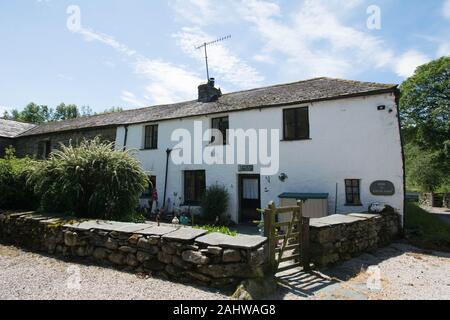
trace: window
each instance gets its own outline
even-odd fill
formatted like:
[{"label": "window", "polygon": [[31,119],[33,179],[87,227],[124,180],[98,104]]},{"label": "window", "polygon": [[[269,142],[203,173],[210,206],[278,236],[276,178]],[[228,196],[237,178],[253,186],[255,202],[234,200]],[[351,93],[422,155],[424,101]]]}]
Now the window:
[{"label": "window", "polygon": [[206,188],[205,183],[205,170],[199,170],[197,171],[184,171],[184,201],[186,205],[199,205],[202,197]]},{"label": "window", "polygon": [[[229,117],[222,117],[218,118],[213,118],[212,121],[212,126],[211,124],[212,129],[216,129],[220,131],[222,134],[223,140],[223,144],[226,145],[227,143],[227,131],[229,128]],[[215,136],[214,135],[211,140],[211,142],[213,142],[218,139]]]},{"label": "window", "polygon": [[360,192],[360,180],[356,179],[347,179],[346,181],[345,179],[346,201],[346,205],[361,205]]},{"label": "window", "polygon": [[300,108],[288,109],[283,110],[283,122],[284,140],[302,140],[310,138],[309,115],[309,111],[308,107],[304,107]]},{"label": "window", "polygon": [[49,156],[51,152],[51,141],[49,140],[45,140],[47,141],[39,141],[38,144],[38,148],[37,155],[38,159],[47,159]]},{"label": "window", "polygon": [[144,145],[144,149],[157,149],[158,139],[158,125],[147,125],[149,126],[145,126]]}]

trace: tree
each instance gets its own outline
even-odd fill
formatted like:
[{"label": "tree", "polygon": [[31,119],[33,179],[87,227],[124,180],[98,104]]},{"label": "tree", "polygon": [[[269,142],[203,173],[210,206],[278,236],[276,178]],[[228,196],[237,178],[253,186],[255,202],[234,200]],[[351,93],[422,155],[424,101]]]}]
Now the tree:
[{"label": "tree", "polygon": [[66,106],[63,102],[57,106],[52,118],[52,120],[58,121],[59,120],[65,120],[72,119],[76,118],[80,116],[80,113],[77,106],[73,104],[67,105]]},{"label": "tree", "polygon": [[443,57],[439,59],[418,67],[414,75],[405,81],[400,88],[401,94],[400,101],[401,121],[406,145],[405,150],[407,161],[407,181],[419,187],[424,191],[433,191],[446,185],[450,179],[450,57]]},{"label": "tree", "polygon": [[6,118],[13,120],[28,122],[35,123],[42,123],[50,120],[51,118],[52,110],[45,105],[38,105],[32,102],[31,101],[21,112],[16,109],[12,110],[11,115],[7,115]]}]

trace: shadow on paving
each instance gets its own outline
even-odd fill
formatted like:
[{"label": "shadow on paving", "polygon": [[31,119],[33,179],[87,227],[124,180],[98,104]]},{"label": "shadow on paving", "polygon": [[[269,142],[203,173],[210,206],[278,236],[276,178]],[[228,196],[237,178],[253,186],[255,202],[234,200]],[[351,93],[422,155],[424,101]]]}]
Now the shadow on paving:
[{"label": "shadow on paving", "polygon": [[366,271],[368,267],[377,265],[386,260],[405,254],[424,254],[433,255],[439,257],[449,257],[450,254],[418,249],[405,242],[396,242],[387,247],[378,249],[376,252],[363,254],[358,257],[351,259],[333,267],[306,272],[299,268],[276,274],[279,281],[279,291],[276,298],[281,299],[287,296],[295,295],[296,298],[315,299],[323,299],[366,300],[370,291],[365,282],[347,282],[351,279]]}]

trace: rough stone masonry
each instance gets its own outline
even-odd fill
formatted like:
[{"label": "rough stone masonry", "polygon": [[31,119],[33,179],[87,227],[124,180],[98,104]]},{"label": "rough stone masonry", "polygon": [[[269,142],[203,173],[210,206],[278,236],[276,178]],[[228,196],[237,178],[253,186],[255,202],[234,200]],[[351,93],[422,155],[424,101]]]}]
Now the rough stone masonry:
[{"label": "rough stone masonry", "polygon": [[219,288],[234,287],[243,280],[264,277],[267,260],[265,253],[266,237],[240,235],[233,237],[218,233],[209,234],[204,230],[168,225],[162,226],[104,221],[69,222],[60,217],[43,216],[31,213],[0,214],[0,239],[4,242],[26,247],[36,251],[43,251],[61,256],[83,258],[110,265],[131,272],[145,272],[157,277],[184,282],[196,283]]}]

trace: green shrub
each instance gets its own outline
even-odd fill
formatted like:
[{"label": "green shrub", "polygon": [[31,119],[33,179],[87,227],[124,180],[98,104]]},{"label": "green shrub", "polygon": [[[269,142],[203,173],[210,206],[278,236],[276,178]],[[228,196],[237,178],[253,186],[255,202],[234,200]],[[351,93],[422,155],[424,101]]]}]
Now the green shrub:
[{"label": "green shrub", "polygon": [[213,232],[221,233],[226,235],[235,236],[238,234],[236,231],[231,231],[228,227],[222,226],[214,226],[207,225],[203,226],[194,226],[195,229],[200,229],[207,230],[209,234],[210,233],[215,233]]},{"label": "green shrub", "polygon": [[202,198],[201,205],[201,211],[202,215],[201,219],[207,223],[212,223],[217,221],[218,218],[218,222],[224,224],[230,221],[226,214],[228,209],[228,205],[229,195],[227,190],[225,186],[214,185],[207,188]]},{"label": "green shrub", "polygon": [[19,209],[30,210],[35,210],[38,206],[38,201],[32,186],[27,185],[26,181],[35,163],[35,161],[29,158],[17,159],[14,154],[15,150],[12,148],[7,148],[5,154],[5,158],[0,160],[0,209],[6,209],[15,210]]},{"label": "green shrub", "polygon": [[114,150],[113,143],[102,142],[97,138],[91,141],[83,141],[78,147],[61,145],[60,150],[53,152],[48,160],[40,162],[34,168],[29,180],[35,187],[36,192],[41,198],[41,209],[45,211],[71,212],[78,218],[92,218],[122,220],[134,216],[139,196],[145,189],[148,184],[148,179],[145,173],[141,168],[140,163],[127,152]]},{"label": "green shrub", "polygon": [[415,245],[428,249],[444,251],[450,251],[450,226],[435,215],[428,212],[414,203],[406,203],[405,221],[406,237]]}]

